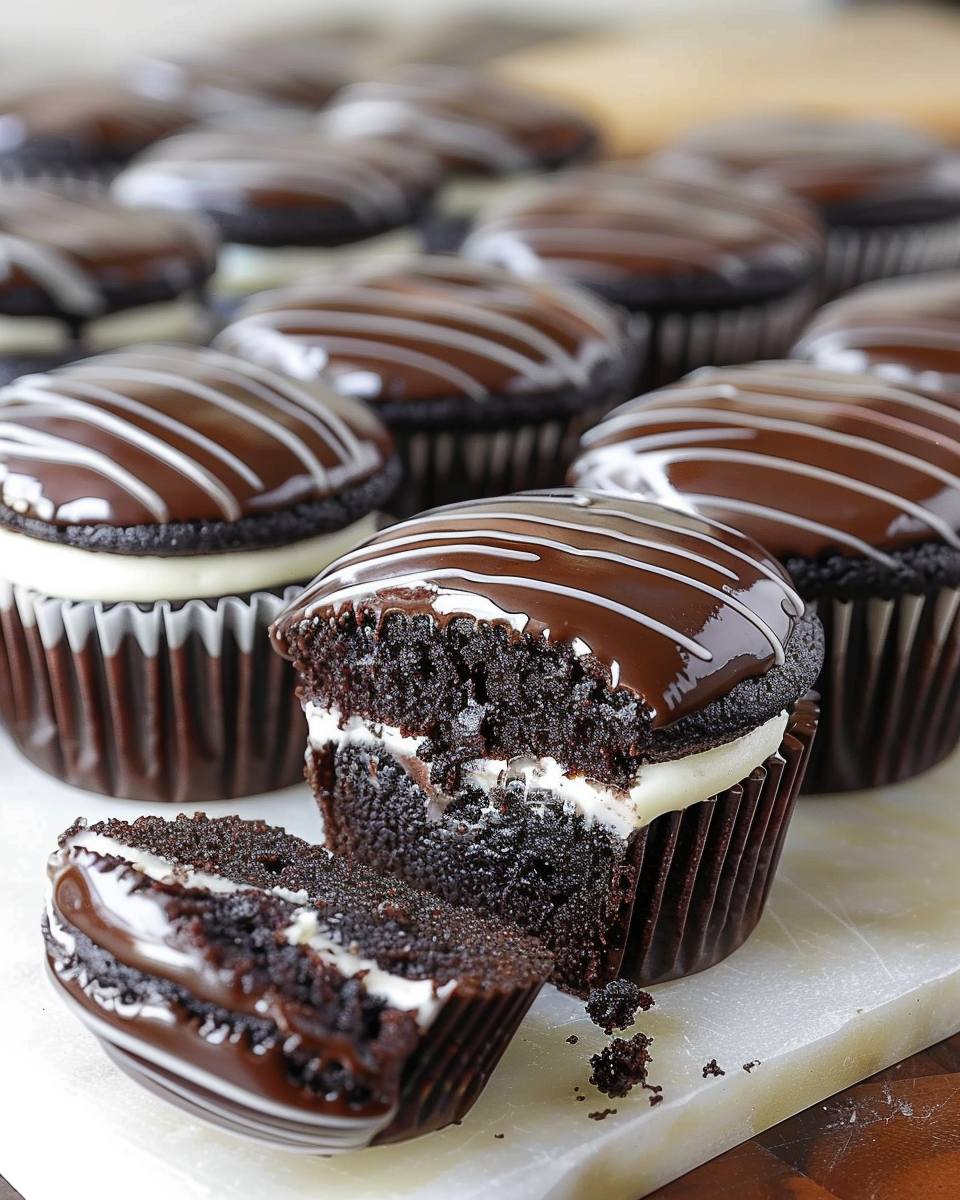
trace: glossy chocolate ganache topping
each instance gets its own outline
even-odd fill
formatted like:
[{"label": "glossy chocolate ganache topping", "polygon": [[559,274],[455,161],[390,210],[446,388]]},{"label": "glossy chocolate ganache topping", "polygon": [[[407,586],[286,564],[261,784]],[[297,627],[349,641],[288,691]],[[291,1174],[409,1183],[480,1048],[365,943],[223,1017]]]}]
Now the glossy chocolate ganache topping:
[{"label": "glossy chocolate ganache topping", "polygon": [[0,162],[7,157],[28,160],[32,157],[54,160],[88,157],[94,165],[98,162],[123,162],[153,143],[184,129],[194,119],[188,109],[169,102],[144,96],[116,84],[91,81],[60,85],[50,85],[0,96]]},{"label": "glossy chocolate ganache topping", "polygon": [[[249,210],[273,210],[287,219],[288,244],[327,244],[331,232],[320,222],[294,224],[298,211],[343,213],[369,234],[411,223],[439,184],[442,170],[433,155],[385,140],[357,139],[335,142],[307,133],[254,130],[195,131],[167,141],[139,159],[118,177],[113,186],[113,195],[125,204],[204,210],[230,227]],[[232,235],[234,240],[262,244],[284,244],[272,231],[264,233],[248,220],[246,237]]]},{"label": "glossy chocolate ganache topping", "polygon": [[369,266],[262,295],[249,302],[216,341],[220,348],[303,379],[319,378],[338,391],[383,404],[452,398],[481,402],[493,395],[528,395],[589,388],[597,375],[612,372],[624,376],[628,367],[628,324],[620,314],[577,288],[522,280],[500,269],[444,256],[424,256],[394,264]]},{"label": "glossy chocolate ganache topping", "polygon": [[125,209],[105,198],[72,197],[14,184],[0,190],[0,314],[11,316],[58,316],[74,326],[122,307],[172,299],[192,289],[197,290],[215,271],[219,239],[212,225],[199,215]]},{"label": "glossy chocolate ganache topping", "polygon": [[336,137],[371,136],[398,137],[434,151],[451,170],[501,176],[557,166],[588,155],[598,146],[598,132],[587,118],[557,103],[515,89],[482,74],[444,66],[408,65],[396,69],[382,79],[357,83],[345,89],[321,119],[321,128]]},{"label": "glossy chocolate ganache topping", "polygon": [[513,636],[569,646],[604,665],[612,686],[630,689],[645,700],[655,726],[667,725],[727,694],[741,680],[761,676],[781,664],[804,608],[780,566],[749,538],[700,518],[634,499],[571,490],[527,493],[436,509],[390,528],[328,567],[280,617],[272,630],[278,650],[285,655],[300,623],[334,619],[352,609],[370,611],[381,618],[393,611],[426,616],[442,626],[459,615],[508,628]]},{"label": "glossy chocolate ganache topping", "polygon": [[742,120],[705,127],[686,134],[665,152],[665,159],[719,169],[771,182],[817,204],[825,213],[851,202],[883,203],[900,199],[943,195],[960,204],[960,158],[939,142],[919,131],[891,123],[783,116]]},{"label": "glossy chocolate ganache topping", "polygon": [[960,407],[960,272],[943,272],[918,277],[885,281],[864,286],[818,311],[792,352],[795,358],[809,360],[823,368],[854,373],[871,372],[899,384],[934,392]]},{"label": "glossy chocolate ganache topping", "polygon": [[879,378],[826,372],[801,363],[775,362],[736,368],[705,368],[678,384],[621,406],[582,438],[582,452],[571,468],[570,479],[582,486],[660,501],[738,527],[760,542],[780,560],[814,560],[833,555],[863,557],[888,570],[897,568],[892,553],[930,542],[960,550],[960,411],[945,402],[897,388]]},{"label": "glossy chocolate ganache topping", "polygon": [[700,285],[700,299],[710,302],[702,282],[710,277],[732,288],[750,286],[760,273],[769,273],[776,287],[801,282],[814,274],[823,258],[823,234],[816,219],[802,202],[765,187],[738,180],[693,180],[639,163],[598,167],[539,182],[488,210],[463,246],[464,256],[504,266],[523,276],[563,275],[603,292],[647,278],[660,285],[648,298],[652,301],[669,285],[692,280]]},{"label": "glossy chocolate ganache topping", "polygon": [[390,436],[370,412],[316,384],[302,384],[212,350],[164,346],[144,346],[82,361],[44,375],[25,376],[0,391],[0,524],[37,537],[133,553],[145,551],[135,536],[127,543],[115,530],[174,525],[177,534],[165,540],[163,553],[194,553],[219,526],[242,526],[246,545],[269,544],[305,535],[295,522],[285,533],[264,517],[303,506],[325,500],[380,473],[391,452]]}]

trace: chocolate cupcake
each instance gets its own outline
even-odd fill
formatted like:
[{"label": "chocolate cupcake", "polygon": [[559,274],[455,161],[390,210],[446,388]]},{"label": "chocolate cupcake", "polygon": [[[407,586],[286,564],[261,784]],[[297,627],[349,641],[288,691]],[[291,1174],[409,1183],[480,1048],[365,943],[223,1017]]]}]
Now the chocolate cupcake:
[{"label": "chocolate cupcake", "polygon": [[960,407],[960,272],[939,272],[925,276],[878,282],[862,287],[817,312],[793,349],[792,356],[830,370],[877,374],[895,383],[933,393]]},{"label": "chocolate cupcake", "polygon": [[[305,132],[270,132],[253,128],[246,130],[203,130],[170,139],[123,171],[112,187],[120,203],[201,212],[217,223],[225,243],[215,287],[224,295],[242,294],[284,283],[340,261],[332,249],[362,243],[366,254],[395,252],[419,243],[409,229],[430,202],[441,179],[441,169],[434,156],[384,140],[367,139],[333,142]],[[401,230],[400,239],[381,236]]]},{"label": "chocolate cupcake", "polygon": [[423,227],[429,251],[456,250],[482,205],[503,192],[505,181],[555,169],[595,156],[599,146],[599,130],[584,114],[481,73],[445,66],[404,64],[380,79],[356,83],[345,89],[321,118],[321,127],[334,137],[372,136],[387,137],[427,149],[439,157],[452,176]]},{"label": "chocolate cupcake", "polygon": [[108,82],[88,81],[70,84],[46,85],[0,96],[0,180],[78,181],[97,187],[105,185],[118,168],[154,142],[183,130],[192,120],[192,113],[178,105],[140,95],[120,85]]},{"label": "chocolate cupcake", "polygon": [[773,182],[815,205],[828,228],[825,293],[832,297],[866,281],[960,266],[960,155],[924,133],[892,123],[808,117],[748,118],[691,131],[666,152],[667,159],[695,169],[722,172]]},{"label": "chocolate cupcake", "polygon": [[264,633],[297,584],[376,527],[375,508],[394,488],[398,474],[389,435],[368,409],[314,384],[301,384],[207,349],[155,346],[115,353],[18,380],[0,392],[0,711],[16,744],[37,765],[68,782],[111,795],[141,800],[206,801],[275,789],[302,778],[302,730],[290,672],[278,669]]},{"label": "chocolate cupcake", "polygon": [[351,867],[282,830],[233,817],[211,820],[201,815],[168,823],[157,817],[73,825],[49,861],[50,892],[42,924],[51,978],[57,991],[118,1067],[151,1091],[204,1122],[258,1143],[304,1154],[332,1154],[406,1139],[463,1119],[478,1096],[552,967],[549,955],[535,940],[364,869]]},{"label": "chocolate cupcake", "polygon": [[206,283],[216,268],[218,241],[216,231],[206,219],[193,215],[129,210],[100,197],[67,196],[22,185],[0,187],[0,384],[28,371],[44,370],[87,354],[147,339],[206,340],[213,330],[205,301]]},{"label": "chocolate cupcake", "polygon": [[931,767],[954,749],[960,733],[960,412],[954,405],[897,388],[877,377],[828,373],[802,363],[770,363],[725,370],[704,370],[675,386],[625,404],[583,437],[583,452],[570,470],[571,481],[610,493],[659,501],[737,527],[758,540],[788,568],[799,594],[816,607],[826,630],[827,663],[817,684],[823,715],[807,778],[807,791],[843,791],[897,782]]},{"label": "chocolate cupcake", "polygon": [[572,491],[528,493],[437,509],[391,528],[327,568],[273,626],[277,648],[296,662],[309,726],[308,775],[319,799],[327,848],[486,914],[503,917],[543,940],[557,958],[553,982],[580,996],[618,976],[646,984],[699,971],[733,952],[759,920],[802,775],[816,719],[815,708],[803,699],[822,662],[821,632],[778,565],[755,543],[730,529],[653,504]]},{"label": "chocolate cupcake", "polygon": [[187,58],[147,59],[132,72],[132,86],[144,94],[188,108],[199,116],[210,119],[261,109],[273,108],[315,110],[324,107],[349,80],[340,55],[315,45],[288,42],[253,46],[220,45]]},{"label": "chocolate cupcake", "polygon": [[540,183],[486,212],[462,248],[465,256],[505,267],[529,278],[567,277],[609,300],[651,318],[652,328],[644,381],[669,381],[700,365],[728,363],[785,353],[812,309],[820,284],[824,240],[816,218],[804,203],[761,184],[732,180],[698,181],[639,163],[605,165]]},{"label": "chocolate cupcake", "polygon": [[419,256],[386,266],[359,268],[253,298],[216,340],[221,349],[302,379],[318,379],[342,393],[370,401],[396,437],[407,478],[393,510],[404,516],[436,504],[561,482],[580,433],[628,393],[642,352],[644,328],[574,286],[522,280],[500,269],[445,256]]}]

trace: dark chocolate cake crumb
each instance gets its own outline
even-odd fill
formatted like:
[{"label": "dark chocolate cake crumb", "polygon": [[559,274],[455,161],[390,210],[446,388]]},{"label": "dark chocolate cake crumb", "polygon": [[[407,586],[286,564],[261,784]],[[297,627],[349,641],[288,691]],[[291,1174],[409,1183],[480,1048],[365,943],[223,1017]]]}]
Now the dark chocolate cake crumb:
[{"label": "dark chocolate cake crumb", "polygon": [[609,1115],[615,1115],[618,1110],[614,1108],[612,1109],[608,1108],[601,1111],[592,1112],[588,1114],[588,1118],[592,1120],[599,1121],[604,1120]]},{"label": "dark chocolate cake crumb", "polygon": [[591,1020],[609,1035],[615,1030],[623,1030],[632,1025],[638,1010],[647,1011],[655,1004],[652,996],[639,988],[638,984],[626,979],[614,979],[603,987],[592,991],[586,1006],[586,1011]]},{"label": "dark chocolate cake crumb", "polygon": [[703,1079],[711,1075],[715,1077],[723,1076],[726,1072],[719,1066],[715,1058],[709,1061],[702,1069]]},{"label": "dark chocolate cake crumb", "polygon": [[574,1098],[578,1101],[585,1101],[586,1097],[585,1096],[581,1094],[582,1095],[578,1095]]},{"label": "dark chocolate cake crumb", "polygon": [[579,1039],[577,1035],[570,1035],[566,1040],[568,1044],[573,1045],[578,1044]]},{"label": "dark chocolate cake crumb", "polygon": [[495,1139],[502,1139],[506,1136],[502,1133],[497,1133],[493,1135]]},{"label": "dark chocolate cake crumb", "polygon": [[661,1103],[664,1098],[661,1092],[657,1091],[649,1097],[649,1103],[651,1107],[655,1106]]},{"label": "dark chocolate cake crumb", "polygon": [[647,1064],[653,1060],[647,1051],[653,1039],[641,1033],[637,1033],[630,1039],[615,1038],[597,1054],[591,1056],[590,1062],[593,1072],[588,1081],[603,1093],[613,1098],[624,1097],[636,1085],[647,1088]]},{"label": "dark chocolate cake crumb", "polygon": [[760,1065],[760,1060],[753,1060],[743,1064],[743,1070],[750,1074],[754,1067]]}]

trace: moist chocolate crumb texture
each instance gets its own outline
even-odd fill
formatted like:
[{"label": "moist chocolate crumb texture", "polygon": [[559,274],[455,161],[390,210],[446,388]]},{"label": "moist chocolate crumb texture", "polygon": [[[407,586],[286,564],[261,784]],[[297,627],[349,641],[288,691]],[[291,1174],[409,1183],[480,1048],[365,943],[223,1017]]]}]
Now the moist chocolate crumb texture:
[{"label": "moist chocolate crumb texture", "polygon": [[801,776],[816,713],[803,698],[821,663],[820,629],[772,558],[741,534],[660,506],[575,491],[529,493],[438,509],[394,526],[329,567],[279,618],[272,631],[278,650],[296,661],[310,730],[307,765],[323,816],[327,848],[537,934],[556,954],[555,984],[582,996],[619,975],[645,984],[702,969],[736,949],[759,918]]},{"label": "moist chocolate crumb texture", "polygon": [[[384,139],[362,138],[334,141],[306,131],[271,131],[253,126],[247,129],[199,130],[169,139],[132,163],[113,183],[112,194],[123,204],[203,212],[217,224],[227,245],[221,260],[217,286],[223,291],[252,291],[329,264],[331,249],[402,230],[409,244],[409,229],[430,203],[444,174],[440,163],[431,153]],[[325,253],[310,256],[311,248]]]},{"label": "moist chocolate crumb texture", "polygon": [[0,190],[0,374],[6,383],[26,360],[41,363],[45,357],[81,357],[87,353],[147,339],[206,340],[211,321],[204,305],[205,286],[216,267],[219,238],[212,224],[200,215],[127,209],[104,198],[58,194],[23,185],[9,185]]},{"label": "moist chocolate crumb texture", "polygon": [[793,356],[829,370],[877,374],[897,385],[933,393],[960,408],[960,271],[945,271],[912,278],[868,284],[818,311],[791,352]]},{"label": "moist chocolate crumb texture", "polygon": [[801,596],[815,605],[826,629],[827,663],[817,685],[823,712],[806,784],[813,791],[847,790],[893,782],[929,768],[952,750],[960,734],[960,411],[950,402],[899,388],[878,377],[826,372],[804,363],[780,362],[698,372],[679,384],[623,405],[583,438],[583,451],[570,470],[571,481],[619,496],[645,497],[737,527],[762,543],[788,569]]},{"label": "moist chocolate crumb texture", "polygon": [[39,766],[79,786],[143,800],[198,800],[240,795],[292,784],[301,775],[302,737],[291,672],[276,673],[265,633],[293,587],[376,528],[375,508],[391,493],[399,475],[389,434],[369,410],[316,384],[303,384],[208,349],[146,345],[80,362],[45,375],[25,376],[0,392],[0,708],[16,744]]},{"label": "moist chocolate crumb texture", "polygon": [[463,1119],[483,1087],[551,969],[551,957],[535,940],[360,867],[353,867],[275,827],[231,817],[211,820],[201,815],[168,822],[156,817],[73,825],[49,860],[50,886],[43,928],[52,980],[74,1013],[93,1032],[115,1064],[148,1089],[202,1121],[261,1144],[307,1154],[330,1154],[406,1139]]},{"label": "moist chocolate crumb texture", "polygon": [[399,516],[439,504],[561,482],[581,432],[628,394],[644,344],[645,326],[571,285],[523,280],[503,270],[448,256],[417,256],[386,265],[368,265],[257,296],[247,303],[215,342],[221,349],[301,379],[318,379],[340,392],[370,401],[394,433],[407,475]]},{"label": "moist chocolate crumb texture", "polygon": [[658,157],[687,169],[715,171],[771,182],[813,203],[830,229],[826,275],[828,294],[834,295],[868,280],[952,267],[960,263],[960,154],[920,131],[893,123],[784,116],[741,120],[691,130]]},{"label": "moist chocolate crumb texture", "polygon": [[648,314],[654,324],[646,378],[662,381],[674,379],[697,366],[785,353],[812,309],[820,287],[825,236],[816,215],[804,202],[763,184],[731,179],[694,179],[667,168],[638,163],[612,163],[535,183],[485,211],[463,247],[464,256],[499,265],[528,278],[566,277],[627,308]]},{"label": "moist chocolate crumb texture", "polygon": [[0,125],[4,131],[0,152],[0,178],[80,178],[103,182],[106,173],[121,165],[153,143],[184,129],[193,119],[190,111],[176,104],[141,95],[116,83],[92,81],[50,85],[0,95]]}]

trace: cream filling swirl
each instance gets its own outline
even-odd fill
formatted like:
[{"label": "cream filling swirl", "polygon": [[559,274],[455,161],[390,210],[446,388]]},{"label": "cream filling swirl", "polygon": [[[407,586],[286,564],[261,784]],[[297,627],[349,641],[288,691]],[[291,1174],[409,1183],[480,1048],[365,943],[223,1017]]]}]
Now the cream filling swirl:
[{"label": "cream filling swirl", "polygon": [[[778,750],[790,715],[784,711],[741,737],[712,749],[671,761],[643,764],[631,789],[625,791],[567,772],[555,758],[478,759],[464,767],[461,782],[477,785],[487,792],[500,785],[521,783],[532,811],[542,808],[543,790],[555,793],[566,809],[581,816],[588,827],[598,824],[624,838],[666,812],[680,810],[707,799],[738,783]],[[311,747],[317,750],[332,742],[338,747],[357,746],[372,750],[381,748],[402,763],[420,762],[416,753],[423,736],[404,735],[399,728],[367,722],[357,716],[343,720],[337,711],[308,702],[305,706]],[[428,797],[431,812],[437,807],[436,795]],[[424,774],[430,768],[423,762]]]}]

